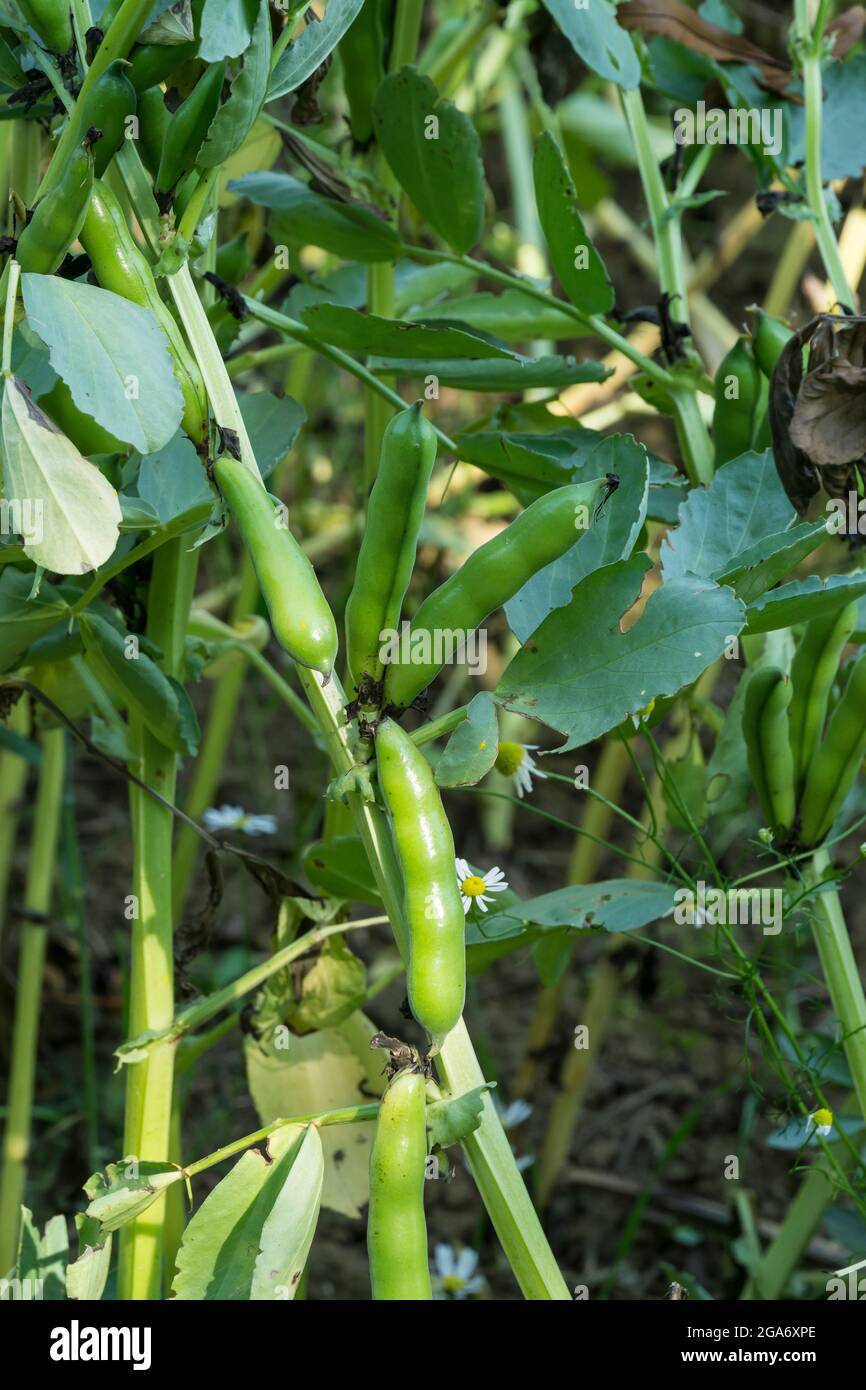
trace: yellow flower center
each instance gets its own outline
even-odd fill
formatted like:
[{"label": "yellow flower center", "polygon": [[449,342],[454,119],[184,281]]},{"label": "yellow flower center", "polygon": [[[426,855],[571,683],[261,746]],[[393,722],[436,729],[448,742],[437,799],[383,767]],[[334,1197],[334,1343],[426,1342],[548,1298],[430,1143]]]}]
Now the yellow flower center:
[{"label": "yellow flower center", "polygon": [[459,1291],[464,1287],[465,1281],[459,1276],[455,1274],[448,1274],[442,1277],[442,1286],[444,1291],[448,1293],[455,1293]]},{"label": "yellow flower center", "polygon": [[486,886],[484,880],[480,876],[472,875],[462,881],[461,886],[461,890],[466,896],[477,897],[483,894]]},{"label": "yellow flower center", "polygon": [[833,1122],[833,1114],[829,1109],[821,1108],[813,1113],[813,1121],[816,1127],[830,1126]]},{"label": "yellow flower center", "polygon": [[523,748],[520,744],[509,741],[502,741],[499,745],[497,756],[495,762],[495,767],[504,775],[510,777],[514,775],[523,763],[525,754]]}]

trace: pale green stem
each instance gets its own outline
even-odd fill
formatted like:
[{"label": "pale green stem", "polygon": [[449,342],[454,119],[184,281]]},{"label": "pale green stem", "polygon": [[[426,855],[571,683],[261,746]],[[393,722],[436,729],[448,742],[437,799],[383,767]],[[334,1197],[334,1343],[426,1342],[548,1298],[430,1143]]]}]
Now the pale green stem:
[{"label": "pale green stem", "polygon": [[[836,887],[831,886],[815,893],[810,905],[812,931],[862,1115],[866,1121],[866,1000],[859,970],[855,959]],[[827,849],[822,847],[815,851],[810,868],[805,875],[807,884],[815,885],[827,877],[831,864]]]},{"label": "pale green stem", "polygon": [[21,1202],[24,1193],[31,1136],[31,1122],[48,921],[52,900],[63,794],[65,733],[61,727],[46,731],[41,737],[42,756],[21,928],[17,987],[0,1190],[0,1270],[4,1276],[16,1263]]},{"label": "pale green stem", "polygon": [[256,1131],[226,1145],[207,1156],[184,1167],[183,1176],[189,1178],[262,1141],[280,1129],[290,1125],[314,1125],[319,1128],[342,1124],[367,1122],[376,1118],[379,1111],[379,1102],[371,1102],[352,1106],[295,1117],[275,1119]]},{"label": "pale green stem", "polygon": [[[167,808],[133,785],[131,799],[134,856],[134,917],[132,933],[129,1031],[133,1035],[170,1026],[174,1014],[173,926],[171,877],[173,817]],[[148,599],[148,635],[162,651],[165,674],[182,678],[184,644],[199,552],[188,550],[189,541],[181,538],[166,544],[155,557]],[[129,1070],[127,1077],[127,1103],[124,1136],[125,1155],[162,1162],[168,1158],[172,1107],[174,1047],[167,1043],[153,1047],[146,1060]],[[160,1298],[165,1201],[163,1196],[123,1231],[118,1289],[122,1298],[133,1301]],[[136,750],[133,769],[140,779],[174,802],[179,757],[162,746],[138,720],[131,721]]]},{"label": "pale green stem", "polygon": [[[680,215],[672,209],[659,165],[654,153],[640,88],[621,90],[620,95],[640,174],[655,244],[660,289],[670,297],[675,319],[688,325],[690,321]],[[679,441],[687,473],[693,484],[707,484],[713,477],[713,451],[707,427],[700,412],[693,383],[675,383],[670,389]]]},{"label": "pale green stem", "polygon": [[813,34],[810,27],[807,2],[799,0],[795,4],[797,37],[802,66],[806,129],[805,134],[805,181],[808,203],[814,218],[816,240],[823,264],[838,304],[844,308],[853,308],[854,295],[848,283],[825,199],[821,173],[821,150],[823,107],[821,60],[821,31],[819,26]]},{"label": "pale green stem", "polygon": [[[25,758],[10,748],[4,748],[0,753],[0,942],[2,942],[9,882],[20,814],[20,804],[27,782],[28,764]],[[29,732],[29,699],[23,694],[7,718],[7,729],[25,739]]]}]

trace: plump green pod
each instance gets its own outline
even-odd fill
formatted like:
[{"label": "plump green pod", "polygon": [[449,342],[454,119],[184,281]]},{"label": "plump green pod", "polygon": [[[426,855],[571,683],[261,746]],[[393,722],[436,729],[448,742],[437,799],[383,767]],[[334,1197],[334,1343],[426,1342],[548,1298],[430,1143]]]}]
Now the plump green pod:
[{"label": "plump green pod", "polygon": [[815,751],[808,768],[801,803],[800,841],[805,846],[819,845],[828,834],[854,782],[866,752],[866,651],[853,664],[842,695],[830,718],[823,741]]},{"label": "plump green pod", "polygon": [[409,1002],[413,1015],[430,1036],[433,1050],[437,1051],[462,1014],[465,996],[465,918],[456,873],[453,837],[431,769],[419,748],[397,723],[387,718],[378,725],[375,738],[378,781],[389,816],[403,878],[405,915],[408,938],[407,984]]},{"label": "plump green pod", "polygon": [[137,111],[137,93],[126,73],[126,64],[119,60],[111,64],[99,78],[90,91],[84,105],[82,117],[82,129],[97,128],[102,132],[101,138],[93,144],[96,178],[101,177],[126,137],[127,119]]},{"label": "plump green pod", "polygon": [[798,645],[791,667],[793,696],[789,712],[791,746],[794,759],[797,785],[801,787],[823,730],[831,691],[843,650],[855,627],[857,619],[857,604],[852,602],[838,612],[812,620],[806,627]]},{"label": "plump green pod", "polygon": [[196,445],[206,439],[208,424],[206,393],[198,367],[187,347],[179,326],[160,297],[151,266],[132,235],[119,203],[107,185],[97,181],[81,232],[81,241],[91,261],[94,274],[102,287],[153,312],[167,340],[173,368],[184,398],[183,428]]},{"label": "plump green pod", "polygon": [[785,345],[793,335],[793,330],[781,321],[759,310],[753,339],[754,355],[762,373],[769,379],[772,375],[777,361]]},{"label": "plump green pod", "polygon": [[741,336],[719,365],[715,379],[715,407],[713,425],[716,469],[748,451],[752,444],[761,392],[761,376],[748,340]]},{"label": "plump green pod", "polygon": [[138,99],[139,125],[139,153],[146,168],[153,178],[157,175],[164,139],[171,120],[171,116],[165,104],[163,91],[159,86],[155,86],[140,93]]},{"label": "plump green pod", "polygon": [[149,44],[135,45],[130,54],[128,76],[136,92],[141,93],[166,81],[175,70],[194,56],[197,48],[197,42],[193,40],[186,43],[173,45],[159,44]]},{"label": "plump green pod", "polygon": [[792,696],[792,684],[780,669],[765,666],[750,674],[743,711],[743,732],[746,745],[749,768],[760,800],[763,812],[776,837],[784,839],[793,824],[796,811],[794,764],[789,735],[788,709]]},{"label": "plump green pod", "polygon": [[350,680],[357,688],[363,677],[379,683],[384,669],[379,655],[384,633],[398,627],[403,600],[414,568],[418,534],[423,520],[427,491],[437,452],[436,432],[422,414],[420,401],[393,417],[384,433],[377,475],[369,500],[366,524],[357,562],[355,579],[345,612],[347,658]]},{"label": "plump green pod", "polygon": [[436,634],[473,631],[488,615],[510,599],[532,576],[567,552],[580,540],[591,520],[607,480],[601,479],[569,485],[553,490],[535,501],[504,530],[473,553],[460,569],[422,603],[412,622],[409,637],[409,655],[421,658],[406,662],[390,659],[385,674],[385,703],[402,708],[408,706],[435,677],[443,664],[434,660]]},{"label": "plump green pod", "polygon": [[94,183],[94,159],[89,147],[84,144],[76,148],[54,187],[37,204],[32,217],[18,239],[16,257],[23,271],[52,274],[59,268],[71,246],[81,233]]},{"label": "plump green pod", "polygon": [[432,1299],[427,1249],[427,1234],[424,1207],[425,1168],[427,1155],[425,1077],[419,1072],[404,1069],[390,1083],[381,1102],[370,1164],[370,1195],[367,1229],[367,1242],[373,1300],[378,1301],[424,1301]]},{"label": "plump green pod", "polygon": [[156,192],[164,196],[172,192],[182,177],[193,169],[219,105],[227,63],[223,61],[209,66],[190,94],[173,115],[166,132],[160,163],[154,185]]},{"label": "plump green pod", "polygon": [[26,22],[34,31],[48,51],[59,56],[64,56],[69,53],[73,43],[73,32],[70,6],[67,0],[18,0],[18,8]]},{"label": "plump green pod", "polygon": [[338,647],[336,625],[311,563],[287,527],[280,524],[274,505],[261,482],[241,463],[224,455],[213,465],[216,481],[240,529],[246,548],[253,562],[263,596],[267,605],[275,637],[286,652],[299,664],[329,674],[333,667]]}]

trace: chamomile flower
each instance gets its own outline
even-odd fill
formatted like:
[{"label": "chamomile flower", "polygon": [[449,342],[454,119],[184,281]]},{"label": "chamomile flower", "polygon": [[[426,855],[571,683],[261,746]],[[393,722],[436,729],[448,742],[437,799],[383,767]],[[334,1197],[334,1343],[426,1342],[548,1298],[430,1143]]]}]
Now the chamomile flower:
[{"label": "chamomile flower", "polygon": [[493,900],[489,895],[505,891],[508,885],[501,870],[497,867],[493,867],[482,876],[473,874],[467,861],[459,858],[455,860],[458,883],[463,903],[464,912],[468,913],[473,904],[477,905],[483,913],[487,911],[487,903]]},{"label": "chamomile flower", "polygon": [[525,793],[531,793],[533,777],[546,780],[547,773],[541,772],[531,754],[538,749],[538,745],[524,745],[509,741],[500,741],[495,766],[498,771],[512,780],[518,796],[522,799]]},{"label": "chamomile flower", "polygon": [[212,831],[239,830],[251,837],[274,834],[277,828],[276,817],[267,814],[257,815],[248,814],[240,807],[225,804],[219,808],[210,808],[204,812],[203,820],[207,829]]},{"label": "chamomile flower", "polygon": [[825,1137],[831,1133],[833,1127],[834,1117],[831,1110],[821,1107],[809,1116],[809,1120],[816,1134]]},{"label": "chamomile flower", "polygon": [[432,1280],[434,1299],[441,1300],[464,1300],[483,1291],[486,1282],[483,1276],[476,1272],[479,1258],[477,1252],[466,1247],[456,1253],[452,1246],[442,1243],[437,1243],[434,1253],[436,1272]]}]

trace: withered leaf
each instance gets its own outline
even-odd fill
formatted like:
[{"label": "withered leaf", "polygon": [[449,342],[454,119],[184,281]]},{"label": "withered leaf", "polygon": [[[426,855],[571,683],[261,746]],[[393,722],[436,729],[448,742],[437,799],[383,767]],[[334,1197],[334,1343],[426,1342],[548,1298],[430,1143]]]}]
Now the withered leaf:
[{"label": "withered leaf", "polygon": [[792,504],[802,516],[807,511],[809,503],[819,489],[817,474],[805,452],[796,446],[791,437],[790,429],[797,397],[802,380],[802,349],[813,328],[811,324],[792,337],[785,346],[775,366],[770,388],[768,408],[775,464],[781,483]]},{"label": "withered leaf", "polygon": [[775,57],[743,38],[702,18],[696,11],[674,0],[632,0],[627,4],[619,5],[616,21],[626,30],[637,30],[647,37],[659,36],[677,42],[694,51],[717,61],[749,64],[759,69],[763,86],[775,91],[786,92],[792,77],[790,66],[785,60]]},{"label": "withered leaf", "polygon": [[812,463],[818,467],[850,463],[866,453],[866,368],[854,365],[841,355],[835,355],[808,372],[801,385],[797,398],[791,424],[791,437],[795,445],[807,453]]},{"label": "withered leaf", "polygon": [[833,35],[832,57],[842,59],[861,38],[866,27],[866,7],[858,4],[844,11],[826,26],[826,35]]}]

